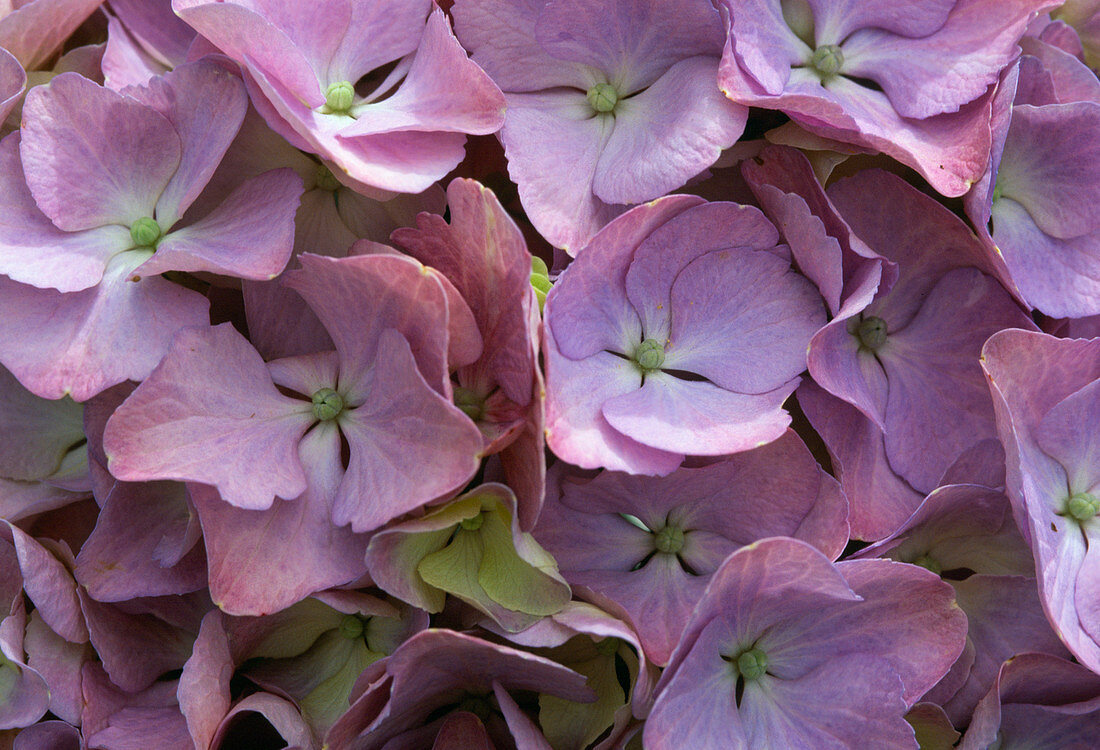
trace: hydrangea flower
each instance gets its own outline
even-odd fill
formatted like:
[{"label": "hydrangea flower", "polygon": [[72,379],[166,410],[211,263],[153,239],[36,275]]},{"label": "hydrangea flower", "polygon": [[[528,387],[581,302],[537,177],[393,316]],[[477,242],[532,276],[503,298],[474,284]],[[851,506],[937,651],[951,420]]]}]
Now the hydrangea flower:
[{"label": "hydrangea flower", "polygon": [[865,747],[918,748],[912,731],[903,717],[909,707],[944,675],[963,647],[966,618],[954,605],[951,588],[923,568],[880,560],[833,563],[805,542],[780,537],[758,541],[733,553],[716,572],[686,626],[682,638],[658,684],[656,698],[644,729],[644,745],[655,750],[688,746],[827,748]]},{"label": "hydrangea flower", "polygon": [[1016,44],[1035,12],[1056,5],[1049,0],[914,0],[886,5],[868,0],[834,3],[816,0],[722,0],[729,22],[729,36],[718,75],[722,90],[736,103],[781,110],[809,131],[830,138],[870,147],[916,169],[937,190],[948,197],[963,195],[984,172],[990,148],[989,99],[1000,72],[1017,54]]},{"label": "hydrangea flower", "polygon": [[296,147],[333,161],[355,180],[383,189],[415,193],[425,190],[461,162],[466,135],[496,132],[503,121],[504,98],[486,74],[468,59],[452,33],[443,12],[429,0],[324,0],[307,4],[192,0],[173,0],[175,12],[244,69],[253,103],[271,126]]},{"label": "hydrangea flower", "polygon": [[149,375],[179,328],[207,323],[207,299],[159,276],[166,271],[205,271],[241,277],[269,278],[281,271],[289,256],[301,180],[289,170],[270,172],[251,180],[205,216],[180,221],[212,175],[241,122],[247,102],[241,81],[211,61],[198,61],[124,95],[99,86],[75,73],[63,74],[30,92],[23,112],[24,126],[0,143],[0,274],[0,304],[13,313],[0,319],[0,360],[33,392],[53,399],[69,393],[81,401],[116,383]]},{"label": "hydrangea flower", "polygon": [[629,205],[651,200],[679,187],[712,164],[724,148],[730,147],[743,132],[748,110],[724,99],[717,87],[716,79],[724,32],[719,14],[708,0],[689,0],[672,4],[658,0],[617,0],[613,2],[542,0],[518,3],[507,0],[458,0],[453,10],[460,40],[505,93],[509,111],[500,135],[507,153],[509,175],[517,183],[524,208],[532,223],[551,243],[575,254],[601,226]]},{"label": "hydrangea flower", "polygon": [[798,384],[809,339],[826,322],[823,302],[811,283],[793,271],[774,227],[757,208],[728,203],[708,203],[691,196],[669,196],[636,208],[604,227],[564,273],[546,298],[547,443],[560,458],[583,468],[603,467],[634,473],[667,474],[680,464],[685,454],[712,455],[746,450],[780,437],[790,420],[781,405]]},{"label": "hydrangea flower", "polygon": [[26,70],[33,70],[40,68],[78,27],[102,4],[103,0],[7,0],[0,8],[0,47],[12,54]]},{"label": "hydrangea flower", "polygon": [[18,102],[20,97],[23,93],[27,82],[27,76],[20,62],[6,50],[0,47],[0,126],[4,122],[8,115]]}]

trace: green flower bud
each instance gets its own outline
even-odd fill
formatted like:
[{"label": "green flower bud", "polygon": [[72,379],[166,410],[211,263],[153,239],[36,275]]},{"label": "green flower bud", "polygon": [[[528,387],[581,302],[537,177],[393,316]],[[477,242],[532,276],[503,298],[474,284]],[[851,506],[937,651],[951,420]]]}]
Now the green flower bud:
[{"label": "green flower bud", "polygon": [[479,421],[482,417],[484,412],[485,398],[473,390],[458,386],[453,387],[453,400],[456,406],[475,422]]},{"label": "green flower bud", "polygon": [[634,360],[643,372],[650,372],[659,369],[664,362],[665,356],[663,345],[655,339],[646,339],[639,344],[634,353]]},{"label": "green flower bud", "polygon": [[355,90],[353,84],[348,81],[341,81],[329,85],[325,91],[325,105],[330,113],[339,114],[346,114],[353,104],[355,95]]},{"label": "green flower bud", "polygon": [[667,526],[656,532],[654,542],[657,550],[663,553],[674,554],[678,554],[682,549],[684,545],[684,531],[680,528]]},{"label": "green flower bud", "polygon": [[757,648],[752,648],[739,655],[736,661],[737,667],[742,677],[747,681],[753,681],[758,679],[765,674],[768,666],[768,660],[766,654],[761,650]]},{"label": "green flower bud", "polygon": [[135,221],[131,226],[130,231],[132,239],[137,247],[148,248],[155,248],[162,235],[161,229],[158,223],[153,219],[149,217],[142,217]]},{"label": "green flower bud", "polygon": [[920,566],[938,575],[942,574],[942,567],[937,560],[928,555],[922,555],[922,556],[914,560],[913,564]]},{"label": "green flower bud", "polygon": [[1068,499],[1066,506],[1066,513],[1080,523],[1086,522],[1092,519],[1100,510],[1100,499],[1093,495],[1088,493],[1076,493]]},{"label": "green flower bud", "polygon": [[363,635],[364,629],[364,623],[360,617],[350,614],[343,617],[338,628],[340,635],[349,640],[354,640],[359,638]]},{"label": "green flower bud", "polygon": [[822,45],[815,50],[811,59],[811,63],[823,79],[830,78],[838,73],[841,69],[844,63],[844,56],[842,50],[838,45]]},{"label": "green flower bud", "polygon": [[311,399],[313,404],[313,414],[315,418],[321,421],[328,421],[334,419],[344,410],[345,404],[343,399],[333,388],[322,388],[313,394]]},{"label": "green flower bud", "polygon": [[481,528],[484,522],[484,515],[481,513],[478,514],[470,518],[463,519],[460,523],[461,528],[468,531],[475,531]]},{"label": "green flower bud", "polygon": [[552,283],[549,278],[549,271],[545,262],[537,256],[532,256],[531,264],[532,268],[530,276],[530,283],[535,290],[541,314],[545,303],[546,296],[552,287]]},{"label": "green flower bud", "polygon": [[881,347],[887,340],[887,327],[886,323],[882,318],[875,316],[869,316],[861,321],[857,330],[857,335],[862,345],[866,348],[875,351]]},{"label": "green flower bud", "polygon": [[610,657],[616,654],[622,641],[615,637],[607,637],[595,644],[597,650],[601,655]]},{"label": "green flower bud", "polygon": [[334,192],[340,188],[341,184],[329,169],[329,168],[322,164],[318,164],[316,169],[315,178],[315,184],[318,189]]},{"label": "green flower bud", "polygon": [[587,93],[587,99],[594,110],[598,113],[612,113],[616,107],[619,100],[619,94],[613,85],[609,83],[598,83],[589,89]]}]

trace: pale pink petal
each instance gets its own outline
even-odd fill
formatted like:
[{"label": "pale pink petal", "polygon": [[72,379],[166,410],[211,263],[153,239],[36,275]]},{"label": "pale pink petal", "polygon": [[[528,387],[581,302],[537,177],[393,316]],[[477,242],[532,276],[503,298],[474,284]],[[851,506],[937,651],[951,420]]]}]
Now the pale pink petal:
[{"label": "pale pink petal", "polygon": [[12,53],[27,70],[39,69],[89,15],[102,4],[102,0],[36,0],[32,2],[15,2],[14,11],[10,2],[7,8],[12,11],[0,19],[0,46]]}]

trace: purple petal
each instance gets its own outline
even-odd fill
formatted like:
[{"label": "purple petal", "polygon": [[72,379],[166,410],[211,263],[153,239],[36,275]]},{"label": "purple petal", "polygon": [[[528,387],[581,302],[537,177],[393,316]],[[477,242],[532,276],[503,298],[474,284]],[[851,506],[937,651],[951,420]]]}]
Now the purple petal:
[{"label": "purple petal", "polygon": [[20,149],[29,188],[39,208],[63,231],[78,231],[115,223],[129,226],[142,217],[153,217],[155,203],[181,164],[181,140],[166,117],[133,99],[104,88],[75,73],[66,73],[31,91],[25,101]]},{"label": "purple petal", "polygon": [[187,721],[188,729],[196,747],[210,747],[210,741],[230,706],[230,679],[234,670],[221,613],[212,609],[203,619],[191,656],[184,665],[179,683],[178,696],[181,712]]},{"label": "purple petal", "polygon": [[103,0],[36,0],[31,2],[7,3],[6,15],[0,19],[0,46],[12,53],[27,70],[39,69],[90,14],[97,9]]},{"label": "purple petal", "polygon": [[295,498],[307,487],[298,455],[298,442],[313,420],[309,402],[288,398],[277,391],[260,357],[230,324],[207,329],[183,329],[160,365],[110,418],[103,438],[112,474],[126,481],[173,479],[199,481],[216,485],[226,501],[241,508],[260,509],[271,507],[274,497]]},{"label": "purple petal", "polygon": [[9,113],[16,104],[24,91],[27,80],[25,70],[16,58],[11,55],[7,50],[0,48],[0,123],[5,121]]}]

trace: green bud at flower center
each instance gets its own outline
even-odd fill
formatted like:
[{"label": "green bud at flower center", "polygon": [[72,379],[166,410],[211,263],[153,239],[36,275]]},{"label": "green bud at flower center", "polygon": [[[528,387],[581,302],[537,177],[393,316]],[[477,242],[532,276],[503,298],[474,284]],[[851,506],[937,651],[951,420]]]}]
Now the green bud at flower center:
[{"label": "green bud at flower center", "polygon": [[857,334],[863,346],[873,351],[881,347],[887,341],[887,328],[886,323],[881,317],[871,316],[862,320],[859,325]]},{"label": "green bud at flower center", "polygon": [[350,614],[343,617],[339,625],[339,631],[340,635],[349,640],[354,640],[359,638],[363,635],[364,629],[364,623],[357,615]]},{"label": "green bud at flower center", "polygon": [[162,235],[161,228],[155,220],[149,217],[142,217],[135,221],[130,228],[131,238],[137,247],[150,248],[154,248]]},{"label": "green bud at flower center", "polygon": [[839,72],[844,63],[844,54],[839,46],[830,44],[818,47],[814,52],[811,61],[813,66],[823,78],[828,78],[833,76]]},{"label": "green bud at flower center", "polygon": [[657,370],[664,362],[665,356],[663,344],[654,339],[646,339],[639,344],[634,353],[634,359],[638,366],[643,372],[647,372]]},{"label": "green bud at flower center", "polygon": [[942,566],[933,558],[927,555],[923,555],[912,562],[914,564],[924,568],[938,575],[942,573]]},{"label": "green bud at flower center", "polygon": [[328,191],[335,191],[339,189],[341,184],[332,173],[325,165],[321,164],[317,166],[315,177],[316,188]]},{"label": "green bud at flower center", "polygon": [[453,390],[453,398],[454,404],[472,420],[476,422],[482,418],[484,411],[485,399],[475,391],[459,386],[455,386]]},{"label": "green bud at flower center", "polygon": [[354,101],[355,91],[353,84],[348,81],[341,81],[329,85],[325,91],[325,103],[330,112],[338,114],[346,113],[351,107]]},{"label": "green bud at flower center", "polygon": [[484,521],[483,513],[478,513],[477,515],[470,518],[464,519],[459,523],[463,530],[476,531],[481,527]]},{"label": "green bud at flower center", "polygon": [[766,654],[761,650],[756,647],[744,652],[737,658],[736,665],[742,677],[747,681],[753,681],[758,679],[765,674],[768,666],[768,660]]},{"label": "green bud at flower center", "polygon": [[1100,499],[1093,495],[1088,493],[1076,493],[1068,499],[1066,507],[1066,512],[1073,518],[1081,523],[1091,520],[1100,510]]},{"label": "green bud at flower center", "polygon": [[680,552],[684,545],[684,531],[676,527],[667,526],[656,532],[654,542],[657,550],[663,553],[676,554]]},{"label": "green bud at flower center", "polygon": [[616,107],[619,100],[619,95],[614,86],[608,83],[598,83],[588,90],[587,95],[587,100],[595,111],[599,113],[608,113],[613,112]]},{"label": "green bud at flower center", "polygon": [[610,657],[617,653],[621,640],[615,637],[607,637],[595,644],[597,651],[602,655]]},{"label": "green bud at flower center", "polygon": [[313,394],[311,399],[313,404],[313,414],[315,418],[321,421],[328,421],[334,419],[343,411],[345,406],[343,398],[334,390],[330,388],[322,388]]}]

